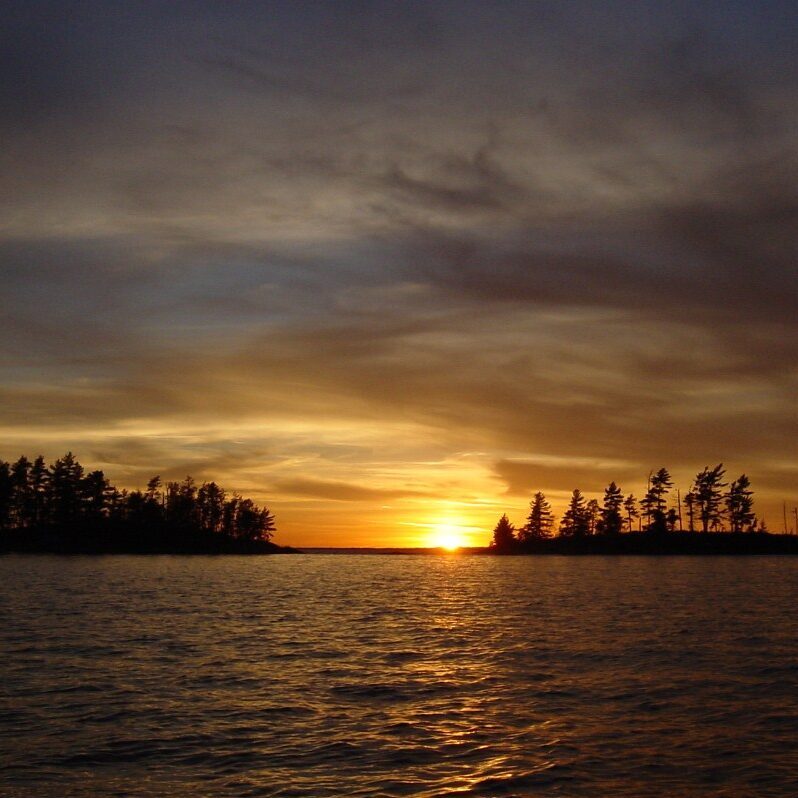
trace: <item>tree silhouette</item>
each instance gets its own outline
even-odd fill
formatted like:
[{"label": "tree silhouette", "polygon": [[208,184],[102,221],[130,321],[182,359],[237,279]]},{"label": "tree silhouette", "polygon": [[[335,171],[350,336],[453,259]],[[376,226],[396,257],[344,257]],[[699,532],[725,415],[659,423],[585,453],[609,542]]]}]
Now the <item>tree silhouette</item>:
[{"label": "tree silhouette", "polygon": [[519,531],[519,540],[523,542],[551,538],[554,520],[549,503],[542,492],[536,492],[530,504],[530,511],[526,523]]},{"label": "tree silhouette", "polygon": [[81,507],[81,483],[83,476],[83,468],[77,461],[72,452],[68,452],[65,456],[55,461],[50,469],[50,482],[52,494],[52,516],[55,523],[63,525],[70,524],[79,518]]},{"label": "tree silhouette", "polygon": [[561,521],[560,530],[560,534],[564,536],[578,537],[582,537],[586,535],[588,531],[588,521],[586,513],[585,501],[581,492],[578,488],[573,490],[569,505]]},{"label": "tree silhouette", "polygon": [[624,501],[623,506],[627,515],[628,531],[633,533],[633,518],[639,518],[640,514],[638,510],[636,497],[632,494],[629,494]]},{"label": "tree silhouette", "polygon": [[13,488],[10,463],[3,461],[0,464],[0,529],[7,529],[12,525],[11,518],[11,509],[13,494]]},{"label": "tree silhouette", "polygon": [[720,525],[720,509],[722,497],[722,488],[727,485],[722,480],[725,474],[722,462],[712,469],[706,467],[696,476],[693,491],[695,498],[695,503],[702,526],[702,530],[705,534],[711,529],[717,529]]},{"label": "tree silhouette", "polygon": [[595,534],[597,530],[597,525],[600,515],[600,507],[598,501],[594,498],[587,502],[585,510],[585,516],[587,527],[587,533],[591,535]]},{"label": "tree silhouette", "polygon": [[753,511],[753,493],[750,489],[750,479],[743,474],[730,484],[728,493],[725,498],[725,502],[729,520],[730,531],[738,533],[746,529],[752,532],[755,527],[755,517]]},{"label": "tree silhouette", "polygon": [[605,490],[599,526],[600,531],[605,534],[612,535],[620,534],[623,523],[621,509],[624,505],[623,496],[621,490],[613,480]]},{"label": "tree silhouette", "polygon": [[30,483],[30,462],[25,456],[21,456],[11,467],[12,499],[11,515],[14,525],[18,527],[29,527],[29,512],[32,502],[32,493]]},{"label": "tree silhouette", "polygon": [[667,529],[666,514],[666,502],[665,498],[673,484],[670,474],[665,468],[661,468],[650,477],[648,490],[640,503],[645,510],[648,523],[647,532],[662,532]]},{"label": "tree silhouette", "polygon": [[50,487],[50,475],[43,456],[39,455],[34,461],[30,470],[31,507],[30,513],[31,526],[39,526],[47,521],[46,510],[48,503],[48,495]]},{"label": "tree silhouette", "polygon": [[39,531],[47,530],[51,541],[55,535],[79,545],[83,540],[90,549],[99,540],[104,548],[116,546],[130,551],[142,548],[217,549],[219,541],[242,543],[247,551],[264,551],[262,544],[270,540],[276,528],[274,516],[269,510],[235,494],[227,501],[225,492],[216,482],[205,482],[198,489],[191,476],[180,482],[169,482],[164,490],[159,475],[148,481],[146,491],[121,491],[110,484],[101,470],[86,473],[73,454],[69,452],[48,468],[41,455],[32,463],[24,456],[12,464],[0,460],[0,529],[14,531],[15,539],[24,540],[18,533],[30,531],[29,540]]},{"label": "tree silhouette", "polygon": [[687,508],[688,522],[688,531],[691,533],[695,532],[695,517],[697,502],[697,498],[695,492],[691,489],[685,496],[685,504]]},{"label": "tree silhouette", "polygon": [[492,547],[498,551],[509,551],[514,548],[516,541],[514,527],[505,514],[501,516],[493,532]]}]

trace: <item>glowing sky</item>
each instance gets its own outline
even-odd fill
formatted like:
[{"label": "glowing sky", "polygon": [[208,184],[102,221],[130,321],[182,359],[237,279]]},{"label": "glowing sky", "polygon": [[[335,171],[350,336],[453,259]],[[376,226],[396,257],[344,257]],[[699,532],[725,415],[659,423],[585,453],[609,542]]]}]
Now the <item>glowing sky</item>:
[{"label": "glowing sky", "polygon": [[1,41],[0,341],[0,458],[72,451],[118,484],[140,488],[148,476],[212,478],[268,504],[278,517],[278,542],[302,545],[420,545],[434,528],[457,528],[467,541],[483,544],[501,511],[520,522],[531,492],[542,488],[558,507],[571,487],[597,493],[611,478],[639,494],[648,470],[666,465],[685,489],[697,470],[720,461],[750,475],[771,529],[780,529],[782,500],[798,502],[798,281],[796,277],[798,80],[794,41],[798,17],[794,2],[227,2],[30,2],[5,2]]}]

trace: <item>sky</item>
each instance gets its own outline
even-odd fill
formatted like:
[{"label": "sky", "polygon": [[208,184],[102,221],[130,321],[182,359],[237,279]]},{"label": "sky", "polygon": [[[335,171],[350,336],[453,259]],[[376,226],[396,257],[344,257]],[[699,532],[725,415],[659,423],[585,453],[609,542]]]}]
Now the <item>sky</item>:
[{"label": "sky", "polygon": [[543,490],[558,511],[574,486],[595,497],[611,479],[640,497],[649,471],[667,466],[684,492],[697,471],[720,462],[751,477],[760,516],[780,532],[783,501],[798,504],[798,191],[798,69],[794,43],[798,10],[793,2],[366,2],[47,2],[6,0],[0,40],[0,457],[74,454],[121,486],[142,488],[148,477],[212,479],[268,505],[278,518],[277,542],[304,546],[425,546],[448,528],[465,543],[484,544],[501,512],[522,524],[532,492]]}]

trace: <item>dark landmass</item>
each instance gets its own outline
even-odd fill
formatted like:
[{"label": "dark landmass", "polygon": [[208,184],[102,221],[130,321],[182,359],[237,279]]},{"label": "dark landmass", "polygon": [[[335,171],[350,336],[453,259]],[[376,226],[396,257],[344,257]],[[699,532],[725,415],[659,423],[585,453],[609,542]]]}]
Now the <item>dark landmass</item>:
[{"label": "dark landmass", "polygon": [[798,536],[755,532],[747,533],[703,533],[675,532],[659,535],[642,532],[613,535],[592,535],[581,537],[560,536],[547,539],[516,541],[507,547],[491,546],[483,549],[481,553],[501,555],[714,555],[798,555]]},{"label": "dark landmass", "polygon": [[129,525],[103,525],[97,527],[65,528],[50,527],[39,529],[4,530],[0,536],[0,553],[85,554],[90,555],[99,554],[204,554],[209,555],[228,554],[251,555],[300,553],[298,549],[278,545],[268,540],[236,539],[212,531],[192,529],[171,529],[162,526],[145,528]]},{"label": "dark landmass", "polygon": [[83,554],[268,554],[297,551],[270,542],[277,525],[270,510],[234,492],[230,494],[215,482],[196,483],[189,475],[182,482],[170,481],[164,484],[159,475],[149,479],[145,490],[118,490],[99,470],[87,472],[72,453],[68,453],[48,466],[42,455],[32,461],[23,455],[14,463],[0,461],[0,552]]},{"label": "dark landmass", "polygon": [[371,555],[443,555],[482,553],[486,551],[485,547],[461,547],[455,550],[451,550],[440,547],[311,547],[302,549],[302,553],[309,553],[343,555],[348,554]]}]

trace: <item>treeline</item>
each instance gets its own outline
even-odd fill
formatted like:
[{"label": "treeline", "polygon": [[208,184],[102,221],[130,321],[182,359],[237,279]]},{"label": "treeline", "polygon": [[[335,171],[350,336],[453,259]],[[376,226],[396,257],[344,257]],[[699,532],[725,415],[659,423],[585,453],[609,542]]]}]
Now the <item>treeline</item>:
[{"label": "treeline", "polygon": [[90,548],[144,550],[171,550],[255,548],[270,541],[275,530],[275,519],[270,511],[235,493],[229,494],[215,482],[196,484],[192,478],[164,483],[158,475],[150,479],[145,490],[120,490],[112,485],[101,470],[87,471],[70,452],[48,465],[41,455],[32,461],[23,456],[13,463],[0,461],[0,541],[6,548],[40,548],[44,542],[54,549],[61,543],[67,548]]},{"label": "treeline", "polygon": [[526,522],[517,530],[505,514],[494,529],[491,547],[500,551],[533,548],[541,541],[553,539],[584,539],[593,536],[613,538],[625,533],[639,533],[659,537],[671,534],[700,532],[705,534],[727,532],[735,534],[767,532],[764,519],[757,519],[753,509],[753,493],[749,479],[745,474],[726,482],[726,472],[722,463],[712,468],[707,467],[698,473],[684,497],[676,490],[668,469],[662,468],[649,476],[646,493],[639,500],[631,493],[625,495],[614,481],[608,485],[601,500],[586,498],[579,489],[575,489],[557,528],[549,502],[542,492],[534,493]]}]

